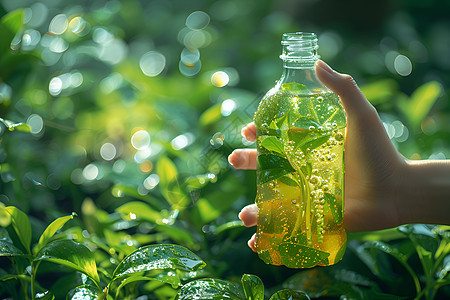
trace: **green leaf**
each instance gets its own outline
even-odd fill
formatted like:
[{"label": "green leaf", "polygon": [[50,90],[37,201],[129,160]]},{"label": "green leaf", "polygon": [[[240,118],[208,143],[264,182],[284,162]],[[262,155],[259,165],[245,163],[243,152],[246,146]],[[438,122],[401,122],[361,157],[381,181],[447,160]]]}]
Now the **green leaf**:
[{"label": "green leaf", "polygon": [[143,202],[137,201],[131,201],[133,202],[128,202],[117,208],[116,207],[116,212],[120,213],[124,218],[130,218],[130,214],[134,215],[133,219],[134,218],[148,221],[153,223],[157,223],[161,221],[162,217],[159,211],[153,209],[147,204]]},{"label": "green leaf", "polygon": [[276,155],[268,154],[263,154],[258,156],[257,160],[258,164],[257,178],[258,184],[262,184],[267,182],[281,177],[282,176],[295,171],[287,159],[281,157]]},{"label": "green leaf", "polygon": [[408,100],[401,99],[398,103],[400,110],[404,113],[412,127],[419,128],[422,120],[427,116],[433,105],[439,97],[442,91],[442,87],[437,81],[431,81],[424,84],[416,89]]},{"label": "green leaf", "polygon": [[177,273],[170,271],[163,274],[159,274],[153,277],[146,276],[142,276],[134,275],[136,276],[127,277],[121,281],[116,293],[116,299],[119,299],[118,296],[121,289],[126,285],[134,282],[143,281],[153,281],[155,280],[161,282],[170,284],[173,288],[178,288],[181,284],[180,279]]},{"label": "green leaf", "polygon": [[398,83],[393,79],[383,79],[361,86],[361,91],[370,102],[371,104],[376,105],[384,103],[391,99],[394,96],[398,89]]},{"label": "green leaf", "polygon": [[260,142],[260,145],[269,150],[272,151],[276,152],[283,155],[284,153],[284,148],[282,143],[274,136],[270,136],[265,138]]},{"label": "green leaf", "polygon": [[291,95],[299,95],[308,91],[308,89],[305,85],[293,82],[291,83],[286,83],[282,84],[281,89],[284,94]]},{"label": "green leaf", "polygon": [[178,269],[188,271],[195,271],[202,268],[206,265],[200,258],[189,250],[181,246],[175,245],[153,245],[149,246],[143,247],[135,251],[122,260],[115,270],[112,277],[115,279],[130,274],[139,273],[145,271],[157,269],[159,270],[172,269]]},{"label": "green leaf", "polygon": [[4,119],[0,118],[0,122],[4,124],[8,129],[10,131],[19,130],[17,131],[27,132],[31,132],[31,128],[28,124],[22,123],[15,123],[9,120]]},{"label": "green leaf", "polygon": [[368,241],[357,248],[356,252],[358,255],[366,264],[373,273],[381,277],[385,277],[387,275],[380,272],[377,260],[375,254],[372,250],[377,250],[389,255],[396,259],[408,272],[411,276],[414,282],[417,294],[421,289],[420,283],[418,278],[411,266],[408,263],[408,257],[401,252],[397,249],[383,242],[379,241]]},{"label": "green leaf", "polygon": [[292,276],[283,283],[283,288],[289,288],[306,292],[308,296],[314,299],[324,297],[331,299],[371,299],[375,300],[388,299],[399,299],[398,296],[389,295],[381,293],[375,283],[370,280],[366,277],[353,271],[345,269],[338,269],[333,266],[328,268],[316,268],[305,270],[299,272]]},{"label": "green leaf", "polygon": [[176,181],[178,176],[178,172],[176,167],[174,163],[168,158],[164,156],[161,156],[158,161],[157,163],[156,172],[158,175],[160,179],[160,184],[165,185],[169,184],[174,181]]},{"label": "green leaf", "polygon": [[309,137],[304,139],[301,144],[295,146],[294,152],[295,151],[300,147],[301,147],[302,151],[306,152],[306,149],[312,150],[317,148],[325,143],[330,139],[331,135],[332,134],[328,133],[323,135],[319,133],[318,133],[317,137]]},{"label": "green leaf", "polygon": [[[338,203],[338,200],[337,200],[335,195],[328,193],[324,193],[324,198],[329,206],[332,213],[333,217],[337,223],[341,223],[343,219],[344,215],[344,207],[342,203]],[[343,195],[339,196],[342,197],[342,196]]]},{"label": "green leaf", "polygon": [[308,300],[310,299],[307,294],[301,291],[291,290],[293,289],[284,289],[278,291],[274,294],[271,296],[270,300],[288,300],[286,299],[293,300]]},{"label": "green leaf", "polygon": [[2,54],[9,49],[12,41],[14,37],[18,34],[22,27],[23,21],[23,9],[17,9],[3,16],[0,21],[0,32],[2,33],[2,37],[0,40],[0,54]]},{"label": "green leaf", "polygon": [[65,223],[74,218],[73,217],[77,215],[73,212],[72,215],[66,216],[61,217],[53,221],[45,230],[42,234],[37,245],[34,250],[34,253],[38,253],[40,249],[42,249],[54,235],[57,231],[63,227]]},{"label": "green leaf", "polygon": [[202,126],[207,126],[215,123],[221,119],[222,118],[221,107],[222,105],[223,104],[219,103],[215,105],[210,107],[205,111],[202,113],[199,119],[199,124]]},{"label": "green leaf", "polygon": [[[30,254],[31,236],[32,234],[30,221],[27,215],[17,208],[13,206],[9,206],[4,208],[5,211],[11,215],[12,224],[14,229],[18,236],[22,244]],[[1,206],[0,209],[4,209]]]},{"label": "green leaf", "polygon": [[178,178],[178,172],[176,167],[174,163],[168,158],[164,156],[161,156],[158,161],[156,168],[156,172],[160,178],[160,182],[159,184],[161,192],[167,201],[176,209],[180,207],[184,207],[188,203],[188,199],[180,187],[177,180]]},{"label": "green leaf", "polygon": [[70,291],[67,295],[66,299],[69,300],[76,300],[80,299],[87,300],[95,300],[99,299],[99,293],[97,288],[90,285],[83,285],[75,288]]},{"label": "green leaf", "polygon": [[20,249],[16,248],[13,244],[9,242],[4,240],[0,240],[0,256],[22,256],[26,255]]},{"label": "green leaf", "polygon": [[215,279],[207,278],[208,279],[203,279],[192,281],[183,286],[179,291],[175,299],[180,300],[190,300],[194,299],[199,300],[218,300],[223,299],[244,300],[246,299],[241,287],[238,283],[223,280],[219,279]]},{"label": "green leaf", "polygon": [[249,300],[264,300],[264,287],[263,283],[260,278],[255,275],[248,274],[244,274],[241,279],[241,281],[246,299]]},{"label": "green leaf", "polygon": [[303,117],[298,118],[293,124],[290,124],[291,126],[292,127],[306,130],[310,130],[318,128],[320,125],[320,124],[313,120],[309,118]]},{"label": "green leaf", "polygon": [[323,263],[327,264],[328,262],[329,253],[322,251],[306,246],[298,244],[290,243],[281,243],[278,249],[281,255],[281,263],[290,268],[308,268],[313,267],[319,263]]},{"label": "green leaf", "polygon": [[398,227],[398,230],[403,233],[412,241],[420,259],[425,272],[429,274],[433,273],[434,260],[433,255],[437,250],[439,246],[439,237],[424,224],[409,224]]},{"label": "green leaf", "polygon": [[99,284],[99,280],[94,255],[87,247],[82,244],[73,241],[73,240],[64,239],[62,240],[57,240],[50,243],[41,249],[34,260],[37,261],[44,260],[67,266],[85,274],[96,283]]},{"label": "green leaf", "polygon": [[44,292],[36,293],[35,297],[34,298],[34,299],[47,300],[51,300],[55,299],[55,297],[52,292],[48,291],[46,291]]}]

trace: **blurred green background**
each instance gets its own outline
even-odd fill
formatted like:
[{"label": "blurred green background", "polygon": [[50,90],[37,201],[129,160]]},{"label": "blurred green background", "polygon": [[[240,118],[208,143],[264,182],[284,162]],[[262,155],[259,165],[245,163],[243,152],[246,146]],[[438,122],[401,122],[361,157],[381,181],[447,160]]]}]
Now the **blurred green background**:
[{"label": "blurred green background", "polygon": [[[321,57],[337,70],[352,75],[379,112],[390,138],[405,156],[412,159],[447,159],[450,155],[450,107],[449,103],[450,71],[450,2],[444,0],[410,1],[254,0],[197,0],[49,1],[0,0],[0,16],[8,15],[0,24],[0,118],[5,120],[0,126],[0,203],[19,207],[28,213],[37,233],[56,217],[75,211],[80,215],[71,233],[75,239],[87,238],[95,250],[94,237],[118,253],[126,254],[143,244],[169,242],[187,246],[205,260],[215,276],[226,278],[246,273],[256,274],[272,286],[295,271],[263,265],[246,247],[246,241],[253,232],[237,222],[237,214],[243,206],[253,202],[255,193],[255,172],[231,170],[226,158],[235,148],[255,147],[240,137],[241,127],[251,121],[259,100],[281,75],[280,46],[281,35],[286,32],[306,31],[318,33]],[[8,127],[21,122],[29,125],[30,132],[10,131]]]}]

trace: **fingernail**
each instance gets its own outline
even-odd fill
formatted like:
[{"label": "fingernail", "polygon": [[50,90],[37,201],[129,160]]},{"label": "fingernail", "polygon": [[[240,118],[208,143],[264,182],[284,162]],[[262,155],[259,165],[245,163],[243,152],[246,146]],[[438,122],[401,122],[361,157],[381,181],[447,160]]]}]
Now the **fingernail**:
[{"label": "fingernail", "polygon": [[322,69],[330,74],[334,74],[335,72],[330,66],[323,61],[322,60],[318,60],[316,64]]}]

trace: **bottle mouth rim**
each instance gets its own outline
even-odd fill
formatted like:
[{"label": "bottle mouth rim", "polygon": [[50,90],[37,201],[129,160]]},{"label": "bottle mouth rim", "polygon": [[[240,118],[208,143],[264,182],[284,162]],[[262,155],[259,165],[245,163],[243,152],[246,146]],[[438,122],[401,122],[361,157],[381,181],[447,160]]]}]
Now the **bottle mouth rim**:
[{"label": "bottle mouth rim", "polygon": [[285,33],[283,34],[281,43],[282,45],[299,44],[309,43],[310,44],[314,44],[314,46],[312,45],[314,48],[318,47],[317,44],[318,39],[316,34],[314,33],[300,32],[297,32],[293,33]]}]

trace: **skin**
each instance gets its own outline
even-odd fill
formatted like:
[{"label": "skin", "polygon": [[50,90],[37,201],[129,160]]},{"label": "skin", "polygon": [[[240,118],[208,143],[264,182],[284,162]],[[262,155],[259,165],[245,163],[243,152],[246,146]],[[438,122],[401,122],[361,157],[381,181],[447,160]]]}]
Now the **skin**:
[{"label": "skin", "polygon": [[[330,68],[325,62],[319,60],[316,64],[316,72],[319,79],[322,83],[339,96],[342,104],[347,113],[347,122],[345,148],[345,208],[344,223],[346,230],[351,232],[362,231],[369,231],[390,228],[409,223],[450,224],[450,161],[411,161],[402,156],[396,149],[390,140],[376,110],[364,96],[351,76],[339,73]],[[229,157],[229,162],[235,169],[256,169],[256,149],[236,149]],[[243,208],[239,215],[245,226],[249,227],[257,225],[257,208],[254,203]],[[242,129],[242,135],[249,141],[256,142],[256,129],[254,124],[250,123]],[[254,252],[255,235],[247,243]]]}]

